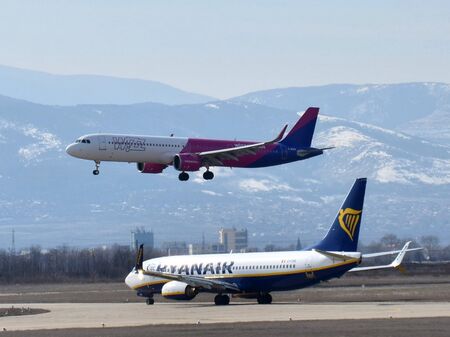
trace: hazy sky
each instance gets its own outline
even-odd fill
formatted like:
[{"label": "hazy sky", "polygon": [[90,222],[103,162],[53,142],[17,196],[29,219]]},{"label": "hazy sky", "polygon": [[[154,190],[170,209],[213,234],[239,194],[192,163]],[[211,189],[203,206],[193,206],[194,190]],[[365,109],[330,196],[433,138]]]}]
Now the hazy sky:
[{"label": "hazy sky", "polygon": [[386,83],[412,81],[435,81],[450,82],[450,1],[396,1],[392,0],[358,1],[212,1],[76,0],[40,1],[0,0],[0,64],[64,74],[92,73],[155,80],[187,90],[223,98],[261,89],[334,83]]}]

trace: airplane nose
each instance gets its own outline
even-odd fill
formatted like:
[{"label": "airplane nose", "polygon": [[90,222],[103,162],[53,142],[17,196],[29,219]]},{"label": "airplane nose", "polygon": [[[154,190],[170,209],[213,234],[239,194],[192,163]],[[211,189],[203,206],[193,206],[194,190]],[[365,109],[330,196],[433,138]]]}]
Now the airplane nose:
[{"label": "airplane nose", "polygon": [[71,144],[67,146],[65,150],[67,154],[72,155],[73,155],[73,144]]},{"label": "airplane nose", "polygon": [[132,289],[134,284],[135,284],[135,280],[136,276],[134,272],[130,272],[125,279],[125,283],[128,287]]},{"label": "airplane nose", "polygon": [[70,155],[75,157],[77,156],[77,152],[78,152],[76,148],[76,144],[73,143],[69,145],[66,148],[66,153]]}]

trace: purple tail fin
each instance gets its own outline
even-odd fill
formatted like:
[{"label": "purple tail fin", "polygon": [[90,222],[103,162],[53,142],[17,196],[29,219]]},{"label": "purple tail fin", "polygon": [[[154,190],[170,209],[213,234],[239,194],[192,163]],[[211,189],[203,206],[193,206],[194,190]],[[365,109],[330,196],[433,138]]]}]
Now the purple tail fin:
[{"label": "purple tail fin", "polygon": [[295,125],[281,142],[283,144],[288,146],[292,146],[298,148],[307,148],[311,147],[312,138],[314,133],[315,126],[319,111],[319,108],[315,107],[309,107],[306,111],[301,117]]}]

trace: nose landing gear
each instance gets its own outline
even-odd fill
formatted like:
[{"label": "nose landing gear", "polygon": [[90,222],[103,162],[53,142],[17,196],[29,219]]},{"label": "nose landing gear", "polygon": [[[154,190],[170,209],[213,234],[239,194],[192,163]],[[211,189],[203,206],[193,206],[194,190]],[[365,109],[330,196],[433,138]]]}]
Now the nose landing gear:
[{"label": "nose landing gear", "polygon": [[93,171],[93,175],[99,175],[100,171],[99,173],[99,167],[100,163],[101,162],[95,161],[95,169]]}]

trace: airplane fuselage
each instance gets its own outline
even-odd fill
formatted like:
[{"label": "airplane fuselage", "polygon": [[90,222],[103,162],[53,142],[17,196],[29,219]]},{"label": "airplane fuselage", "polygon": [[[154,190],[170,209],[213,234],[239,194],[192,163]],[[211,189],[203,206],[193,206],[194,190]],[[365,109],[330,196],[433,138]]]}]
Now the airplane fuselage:
[{"label": "airplane fuselage", "polygon": [[[146,163],[152,163],[166,165],[172,165],[175,156],[179,154],[198,153],[255,144],[257,142],[232,140],[220,140],[174,137],[166,137],[118,134],[91,134],[80,137],[75,143],[68,146],[67,152],[74,157],[101,162],[104,161]],[[227,159],[223,159],[210,166],[241,167],[261,167],[277,165],[305,159],[322,154],[322,150],[313,148],[305,149],[287,146],[280,143],[268,144],[256,154],[250,154]]]},{"label": "airplane fuselage", "polygon": [[94,161],[96,166],[93,174],[98,176],[100,161],[132,162],[137,163],[138,170],[143,173],[162,173],[167,166],[173,165],[176,170],[180,171],[179,178],[183,182],[189,179],[188,172],[198,171],[203,167],[207,168],[203,175],[205,180],[212,180],[214,175],[210,168],[216,166],[229,167],[252,168],[272,166],[310,158],[322,154],[324,149],[310,147],[319,110],[318,108],[309,108],[285,137],[286,125],[275,139],[264,142],[171,137],[163,137],[119,134],[92,134],[80,137],[76,142],[69,145],[66,149],[67,153],[75,157]]},{"label": "airplane fuselage", "polygon": [[[361,257],[360,252],[348,252],[343,254],[353,258],[345,261],[321,254],[315,251],[286,251],[282,252],[246,253],[222,254],[190,255],[162,257],[143,261],[143,271],[152,271],[183,275],[188,275],[210,279],[216,279],[236,285],[241,290],[237,293],[256,293],[276,291],[283,291],[303,288],[325,280],[340,276],[360,263]],[[166,279],[140,274],[133,270],[127,277],[125,281],[129,287],[138,291],[142,297],[152,293],[160,293],[163,285],[170,281]]]}]

